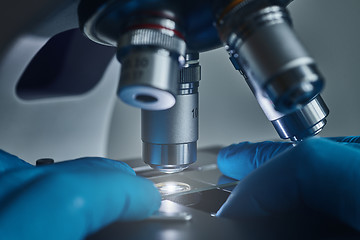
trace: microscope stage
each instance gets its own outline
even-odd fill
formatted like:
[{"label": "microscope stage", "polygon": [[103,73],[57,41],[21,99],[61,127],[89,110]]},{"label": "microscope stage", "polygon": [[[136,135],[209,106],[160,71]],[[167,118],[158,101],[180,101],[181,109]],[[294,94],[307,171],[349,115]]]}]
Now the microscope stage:
[{"label": "microscope stage", "polygon": [[226,200],[238,181],[224,177],[216,166],[217,156],[220,147],[213,147],[198,151],[198,161],[181,173],[166,174],[152,169],[144,164],[141,159],[125,160],[138,174],[153,181],[162,193],[162,204],[159,210],[160,214],[156,214],[148,219],[142,221],[124,222],[119,221],[111,224],[90,236],[86,239],[93,240],[102,239],[163,240],[241,239],[359,239],[360,234],[336,221],[333,225],[323,225],[317,220],[309,219],[307,215],[302,216],[291,214],[284,217],[265,217],[236,221],[215,216],[215,214]]}]

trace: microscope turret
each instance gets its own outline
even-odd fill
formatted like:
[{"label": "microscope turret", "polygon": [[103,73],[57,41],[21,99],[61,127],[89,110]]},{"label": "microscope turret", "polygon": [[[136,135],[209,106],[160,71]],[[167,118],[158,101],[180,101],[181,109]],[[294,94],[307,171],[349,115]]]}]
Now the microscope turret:
[{"label": "microscope turret", "polygon": [[78,11],[80,26],[85,34],[95,42],[116,47],[118,59],[122,65],[118,95],[124,102],[142,109],[143,160],[151,166],[165,172],[174,172],[183,170],[196,160],[196,144],[198,137],[198,82],[200,78],[200,68],[198,60],[198,53],[225,45],[235,68],[241,72],[267,117],[272,123],[281,138],[299,141],[320,132],[325,125],[329,111],[320,95],[324,81],[314,61],[309,55],[293,32],[289,14],[285,8],[292,0],[197,0],[193,1],[147,0],[129,1],[131,0],[104,1],[81,0]]}]

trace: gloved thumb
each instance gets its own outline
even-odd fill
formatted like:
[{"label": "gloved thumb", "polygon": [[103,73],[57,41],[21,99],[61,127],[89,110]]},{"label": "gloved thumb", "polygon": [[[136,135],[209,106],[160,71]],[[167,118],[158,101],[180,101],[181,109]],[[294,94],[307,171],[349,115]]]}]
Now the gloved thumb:
[{"label": "gloved thumb", "polygon": [[251,172],[267,161],[281,153],[293,147],[293,144],[289,142],[275,142],[268,141],[264,142],[256,143],[244,142],[240,143],[231,145],[223,149],[219,152],[217,161],[218,163],[218,167],[223,174],[227,176],[235,179],[240,180],[247,176]]},{"label": "gloved thumb", "polygon": [[[99,167],[99,168],[70,171],[48,172],[32,179],[22,188],[1,202],[0,211],[0,235],[7,239],[82,239],[110,223],[117,220],[133,220],[144,219],[159,209],[161,198],[160,194],[151,181],[115,169],[111,170],[107,167]],[[6,177],[10,178],[9,174],[15,174],[15,172],[9,172]],[[2,183],[6,183],[8,179],[2,179]],[[14,232],[14,226],[19,229]]]},{"label": "gloved thumb", "polygon": [[[268,141],[264,142],[255,143],[245,142],[234,144],[222,149],[219,153],[218,158],[218,166],[220,170],[223,174],[227,176],[235,179],[240,180],[247,176],[248,174],[274,157],[290,149],[294,146],[292,142],[275,142]],[[343,144],[351,147],[360,148],[360,136],[348,136],[344,137],[338,137],[326,138],[329,140]]]},{"label": "gloved thumb", "polygon": [[2,150],[0,150],[0,174],[4,173],[4,172],[12,169],[16,169],[29,167],[33,167],[34,166],[17,157]]}]

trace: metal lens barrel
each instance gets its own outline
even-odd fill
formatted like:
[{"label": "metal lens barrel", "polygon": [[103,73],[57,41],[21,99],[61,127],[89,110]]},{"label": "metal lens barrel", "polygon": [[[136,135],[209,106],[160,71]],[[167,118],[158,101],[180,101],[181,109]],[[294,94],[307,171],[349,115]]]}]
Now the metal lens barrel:
[{"label": "metal lens barrel", "polygon": [[120,82],[118,90],[118,96],[127,104],[140,108],[150,110],[162,110],[170,108],[175,104],[175,96],[177,93],[177,82],[176,80],[180,66],[184,65],[184,57],[186,45],[182,35],[177,28],[176,22],[163,16],[147,16],[140,19],[135,18],[127,28],[128,30],[122,35],[118,41],[118,47],[117,56],[122,65],[120,77]]},{"label": "metal lens barrel", "polygon": [[201,77],[200,72],[199,57],[199,53],[190,53],[186,55],[186,64],[180,71],[178,81],[178,90],[176,98],[176,104],[170,109],[159,111],[154,111],[142,110],[142,116],[141,120],[142,128],[143,154],[143,161],[155,169],[168,173],[178,172],[183,170],[196,161],[196,155],[198,135],[198,120],[199,116],[198,97],[198,91],[199,81]]},{"label": "metal lens barrel", "polygon": [[259,86],[263,95],[270,99],[275,109],[280,112],[287,113],[306,105],[310,102],[319,94],[323,87],[323,78],[318,70],[314,61],[309,55],[296,36],[292,29],[290,17],[286,9],[280,6],[269,6],[256,8],[247,6],[234,9],[220,19],[218,25],[219,32],[223,41],[227,46],[228,51],[236,59],[246,73],[251,72],[254,77],[249,79]]},{"label": "metal lens barrel", "polygon": [[319,93],[323,85],[323,80],[315,65],[314,61],[307,53],[298,40],[291,28],[291,23],[289,15],[285,8],[281,6],[262,6],[259,1],[238,1],[234,0],[219,15],[217,27],[222,40],[226,45],[231,61],[236,69],[242,74],[268,119],[271,121],[280,137],[294,141],[300,141],[321,131],[325,125],[329,110]]}]

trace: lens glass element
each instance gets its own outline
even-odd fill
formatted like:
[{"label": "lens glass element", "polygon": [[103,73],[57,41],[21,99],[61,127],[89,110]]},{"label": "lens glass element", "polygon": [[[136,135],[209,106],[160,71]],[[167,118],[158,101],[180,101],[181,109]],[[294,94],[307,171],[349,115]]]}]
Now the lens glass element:
[{"label": "lens glass element", "polygon": [[190,185],[182,182],[173,182],[169,181],[171,182],[164,182],[158,183],[155,185],[163,196],[172,194],[177,193],[184,192],[192,190],[191,189]]}]

